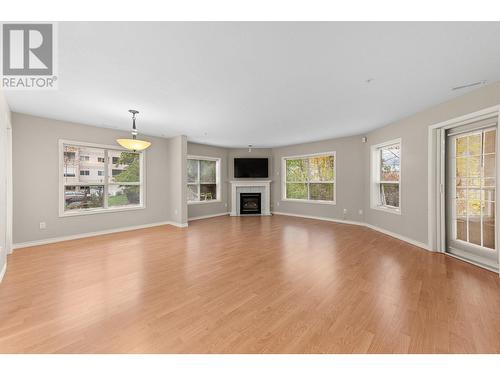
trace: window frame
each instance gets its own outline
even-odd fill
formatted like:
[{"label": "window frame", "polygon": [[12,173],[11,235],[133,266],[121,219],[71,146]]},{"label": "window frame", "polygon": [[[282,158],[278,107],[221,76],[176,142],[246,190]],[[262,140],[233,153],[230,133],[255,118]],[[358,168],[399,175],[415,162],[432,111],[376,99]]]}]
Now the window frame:
[{"label": "window frame", "polygon": [[[371,146],[370,160],[371,164],[370,177],[370,208],[377,210],[394,214],[401,215],[402,209],[402,150],[402,138],[397,138]],[[381,149],[388,147],[396,145],[399,145],[400,152],[399,159],[399,182],[389,181],[381,181],[380,178],[381,156]],[[396,207],[382,204],[380,197],[380,185],[384,183],[386,184],[390,183],[399,185],[399,207]]]},{"label": "window frame", "polygon": [[[297,155],[285,156],[281,158],[281,201],[296,202],[317,204],[336,205],[336,201],[337,185],[336,181],[337,173],[336,167],[337,165],[337,160],[336,151],[329,151],[323,152]],[[318,157],[320,156],[333,156],[334,160],[334,164],[333,169],[334,177],[332,181],[324,181],[321,183],[333,183],[333,201],[319,200],[304,199],[288,198],[286,196],[286,185],[287,183],[286,178],[286,160],[307,159],[313,157]],[[308,180],[305,182],[308,186],[308,197],[309,195],[309,183],[315,183],[315,181],[309,181],[309,172],[308,174]]]},{"label": "window frame", "polygon": [[[215,157],[204,156],[194,155],[187,155],[187,160],[193,160],[216,161],[216,191],[217,197],[216,199],[208,200],[191,201],[187,198],[187,205],[205,204],[214,203],[218,203],[222,202],[221,191],[221,158]],[[185,187],[187,192],[188,185],[195,185],[194,183],[189,183],[186,178],[186,183]],[[198,197],[199,195],[200,187],[201,183],[198,181],[196,185],[198,185]],[[198,179],[200,172],[198,169]],[[186,172],[187,170],[187,161],[186,163]]]},{"label": "window frame", "polygon": [[[138,210],[146,209],[146,181],[145,177],[146,157],[146,150],[138,152],[140,165],[140,177],[139,181],[140,191],[140,204],[121,207],[108,207],[108,189],[109,185],[121,185],[118,183],[110,183],[108,169],[108,155],[107,151],[120,151],[131,152],[119,146],[99,144],[63,139],[59,139],[59,166],[59,185],[58,189],[59,199],[59,217],[68,217],[104,213]],[[104,186],[104,207],[75,210],[75,211],[65,211],[64,186],[64,145],[69,145],[77,147],[86,147],[103,149],[105,154],[104,171],[104,183],[95,183],[83,182],[73,186]]]}]

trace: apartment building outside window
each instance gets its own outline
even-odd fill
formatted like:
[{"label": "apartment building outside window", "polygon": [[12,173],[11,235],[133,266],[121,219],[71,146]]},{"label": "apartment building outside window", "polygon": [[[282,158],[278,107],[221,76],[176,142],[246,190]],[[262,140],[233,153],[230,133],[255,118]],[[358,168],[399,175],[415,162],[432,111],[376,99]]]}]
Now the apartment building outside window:
[{"label": "apartment building outside window", "polygon": [[127,209],[144,208],[144,152],[139,153],[126,151],[118,147],[97,145],[93,144],[60,140],[60,163],[61,167],[60,180],[60,216],[76,215]]}]

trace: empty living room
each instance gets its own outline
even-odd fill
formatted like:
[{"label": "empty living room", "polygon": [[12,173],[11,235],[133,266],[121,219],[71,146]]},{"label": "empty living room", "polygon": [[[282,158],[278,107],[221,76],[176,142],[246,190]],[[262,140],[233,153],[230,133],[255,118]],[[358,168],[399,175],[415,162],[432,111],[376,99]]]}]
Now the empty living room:
[{"label": "empty living room", "polygon": [[[204,16],[194,12],[192,17],[161,21],[141,15],[134,22],[127,11],[115,21],[84,21],[69,15],[30,21],[1,21],[0,151],[0,358],[33,373],[50,362],[66,361],[83,373],[121,369],[134,374],[158,360],[194,366],[193,371],[206,371],[202,363],[234,365],[229,374],[247,365],[252,373],[274,364],[310,372],[319,363],[367,367],[368,360],[386,366],[405,358],[398,374],[406,367],[439,360],[443,369],[458,356],[436,356],[432,354],[460,354],[465,368],[475,368],[482,358],[473,354],[496,354],[482,360],[488,370],[500,370],[500,299],[498,202],[500,87],[500,21],[474,21],[374,20],[274,19]],[[110,367],[90,367],[108,359]],[[349,356],[386,353],[392,356]]]}]

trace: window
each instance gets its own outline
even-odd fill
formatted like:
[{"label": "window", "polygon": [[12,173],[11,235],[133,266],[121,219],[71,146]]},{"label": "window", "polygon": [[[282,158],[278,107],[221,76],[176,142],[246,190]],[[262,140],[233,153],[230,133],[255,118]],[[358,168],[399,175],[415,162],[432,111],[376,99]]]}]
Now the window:
[{"label": "window", "polygon": [[220,159],[214,158],[192,156],[188,156],[187,165],[187,197],[188,203],[195,203],[215,201],[220,201]]},{"label": "window", "polygon": [[336,195],[335,186],[335,177],[336,159],[335,152],[287,157],[282,159],[282,174],[283,178],[282,189],[282,200],[305,201],[315,203],[324,203],[335,204]]},{"label": "window", "polygon": [[103,163],[105,162],[105,158],[103,157],[98,157],[98,162]]},{"label": "window", "polygon": [[372,149],[371,196],[371,207],[375,209],[380,209],[395,213],[400,213],[400,207],[401,191],[400,187],[401,173],[401,140],[399,139],[373,146]]},{"label": "window", "polygon": [[[144,152],[140,153],[126,151],[114,146],[105,146],[60,140],[61,170],[60,216],[75,215],[88,213],[103,212],[119,209],[135,209],[144,207],[143,198],[144,184],[143,180]],[[98,160],[99,164],[86,164],[85,169],[81,169],[80,162],[85,162],[90,160]]]}]

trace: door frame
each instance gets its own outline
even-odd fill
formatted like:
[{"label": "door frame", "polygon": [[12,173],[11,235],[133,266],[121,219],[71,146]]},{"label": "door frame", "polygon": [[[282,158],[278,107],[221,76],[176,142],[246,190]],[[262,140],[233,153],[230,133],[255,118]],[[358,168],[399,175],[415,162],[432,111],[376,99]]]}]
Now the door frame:
[{"label": "door frame", "polygon": [[[500,112],[500,104],[474,112],[429,126],[428,131],[428,247],[433,251],[443,253],[454,257],[458,257],[446,252],[446,207],[445,203],[446,185],[445,165],[446,149],[446,130],[456,127],[464,125],[470,122],[489,118],[496,117],[498,123]],[[495,247],[500,255],[498,242],[500,237],[499,234],[500,224],[497,219],[495,222]],[[496,183],[496,191],[495,198],[498,203],[500,195],[498,177]],[[497,129],[497,153],[500,149],[500,131]],[[499,205],[495,204],[495,217],[498,218],[500,213]],[[497,157],[497,176],[500,176],[500,161]],[[490,270],[492,269],[484,266],[473,261],[467,260],[469,262]],[[500,274],[499,270],[494,270]]]}]

